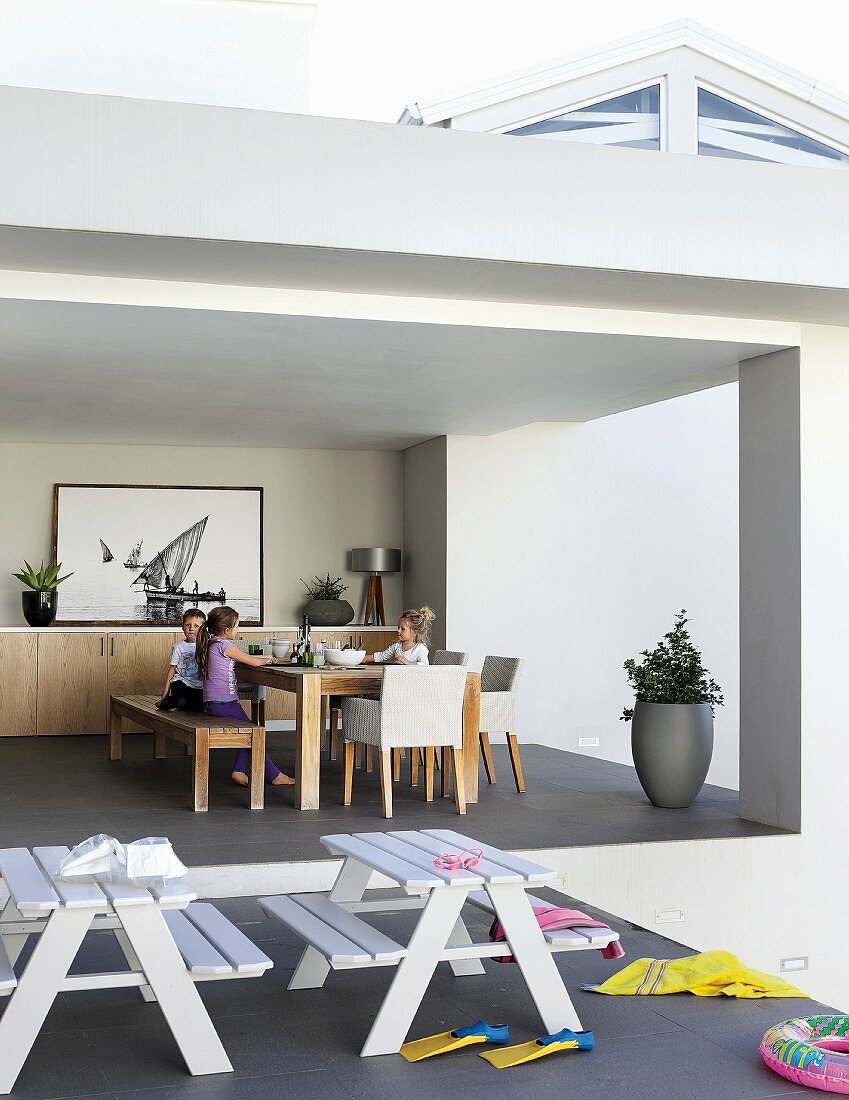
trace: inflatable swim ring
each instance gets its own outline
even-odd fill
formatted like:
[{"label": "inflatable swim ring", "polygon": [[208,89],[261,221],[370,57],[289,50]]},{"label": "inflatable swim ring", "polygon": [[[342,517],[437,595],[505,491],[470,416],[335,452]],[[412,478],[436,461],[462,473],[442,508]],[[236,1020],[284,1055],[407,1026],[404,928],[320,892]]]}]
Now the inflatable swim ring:
[{"label": "inflatable swim ring", "polygon": [[849,1095],[849,1016],[816,1016],[808,1018],[795,1018],[776,1025],[768,1030],[760,1044],[760,1054],[767,1067],[790,1081],[812,1088]]}]

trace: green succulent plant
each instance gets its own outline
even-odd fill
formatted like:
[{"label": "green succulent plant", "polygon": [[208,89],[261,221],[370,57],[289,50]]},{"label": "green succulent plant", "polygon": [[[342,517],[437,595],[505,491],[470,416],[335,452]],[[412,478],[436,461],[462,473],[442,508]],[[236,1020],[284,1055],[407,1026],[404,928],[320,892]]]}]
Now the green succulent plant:
[{"label": "green succulent plant", "polygon": [[60,583],[72,576],[73,572],[60,576],[59,574],[63,563],[45,566],[42,559],[40,570],[36,571],[25,559],[23,569],[19,572],[13,573],[14,576],[33,591],[50,591],[56,589]]},{"label": "green succulent plant", "polygon": [[341,576],[332,581],[329,572],[324,579],[315,576],[314,581],[308,582],[301,580],[305,587],[310,600],[317,600],[326,601],[339,599],[348,588],[342,581]]},{"label": "green succulent plant", "polygon": [[[626,660],[624,664],[628,679],[638,701],[671,704],[709,703],[713,714],[716,706],[725,704],[722,691],[704,668],[700,651],[693,643],[686,628],[686,611],[682,610],[676,617],[673,629],[659,642],[655,649],[642,652],[643,661],[639,664],[633,659]],[[629,721],[633,718],[633,708],[625,708],[620,720]]]}]

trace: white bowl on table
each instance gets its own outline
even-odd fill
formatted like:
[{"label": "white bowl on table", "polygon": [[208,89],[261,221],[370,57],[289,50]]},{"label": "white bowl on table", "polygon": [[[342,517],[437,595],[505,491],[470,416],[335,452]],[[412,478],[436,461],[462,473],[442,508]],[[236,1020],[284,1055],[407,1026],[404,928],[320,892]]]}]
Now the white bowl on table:
[{"label": "white bowl on table", "polygon": [[278,659],[288,659],[292,645],[291,641],[287,639],[272,639],[272,656]]},{"label": "white bowl on table", "polygon": [[349,650],[325,649],[325,656],[326,664],[340,667],[351,666],[361,664],[366,655],[366,650]]}]

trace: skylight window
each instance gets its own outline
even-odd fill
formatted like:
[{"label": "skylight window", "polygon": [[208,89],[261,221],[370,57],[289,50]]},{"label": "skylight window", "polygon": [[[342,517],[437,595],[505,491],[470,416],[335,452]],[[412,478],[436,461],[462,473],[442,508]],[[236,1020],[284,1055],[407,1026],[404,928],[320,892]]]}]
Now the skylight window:
[{"label": "skylight window", "polygon": [[508,131],[511,135],[540,137],[544,139],[656,150],[660,150],[660,85],[653,85]]},{"label": "skylight window", "polygon": [[849,155],[713,93],[701,87],[698,92],[698,151],[700,155],[805,166],[833,168],[849,168]]}]

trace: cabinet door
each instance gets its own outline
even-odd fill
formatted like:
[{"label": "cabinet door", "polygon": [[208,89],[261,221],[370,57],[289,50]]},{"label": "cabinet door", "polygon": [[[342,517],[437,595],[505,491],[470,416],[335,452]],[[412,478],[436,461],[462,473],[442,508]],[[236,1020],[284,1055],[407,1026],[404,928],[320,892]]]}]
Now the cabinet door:
[{"label": "cabinet door", "polygon": [[73,633],[42,633],[38,637],[37,733],[41,735],[106,733],[108,694],[107,687],[107,647],[105,634]]},{"label": "cabinet door", "polygon": [[[269,689],[267,693],[265,713],[266,721],[293,720],[295,716],[295,699],[294,694],[280,690]],[[238,639],[253,642],[263,642],[269,637],[284,638],[294,642],[297,636],[297,632],[287,631],[273,633],[266,629],[248,629],[239,631]]]},{"label": "cabinet door", "polygon": [[0,736],[36,736],[37,660],[37,633],[0,633],[0,714],[2,718],[0,725]]},{"label": "cabinet door", "polygon": [[[131,695],[140,694],[160,696],[168,667],[168,661],[172,647],[179,636],[175,633],[113,633],[108,636],[108,695]],[[145,727],[125,720],[125,732],[143,731]]]}]

